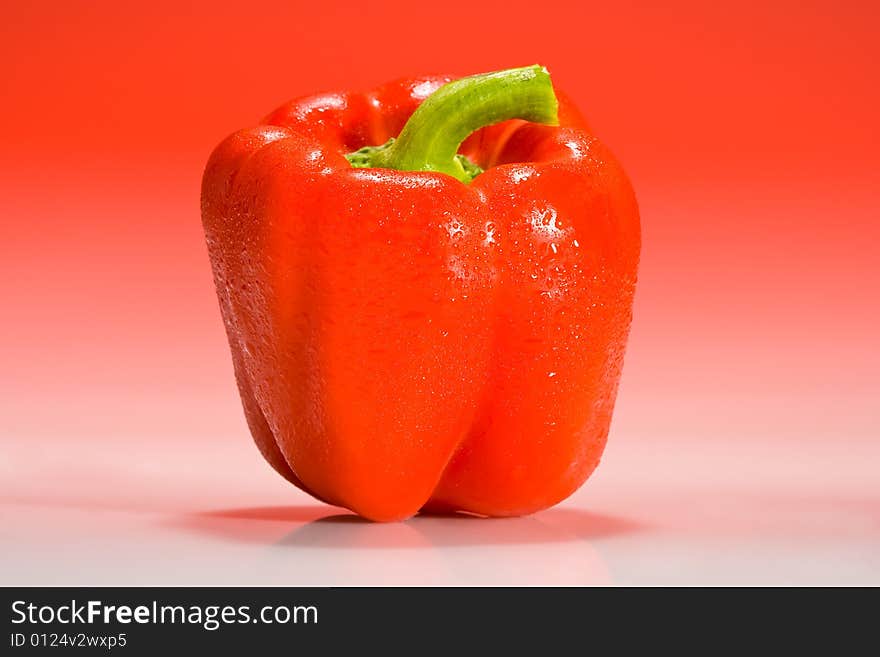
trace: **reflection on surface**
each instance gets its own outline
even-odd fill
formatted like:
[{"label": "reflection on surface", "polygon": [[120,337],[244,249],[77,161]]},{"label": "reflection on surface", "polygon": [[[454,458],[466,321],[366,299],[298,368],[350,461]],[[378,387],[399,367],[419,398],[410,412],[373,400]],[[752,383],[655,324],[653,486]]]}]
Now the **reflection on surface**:
[{"label": "reflection on surface", "polygon": [[[422,537],[432,546],[505,545],[569,542],[635,531],[639,526],[626,520],[579,510],[562,508],[549,510],[533,516],[509,518],[482,518],[465,515],[452,515],[442,516],[420,515],[404,523],[380,524],[369,522],[352,515],[338,515],[325,517],[293,530],[279,542],[284,545],[308,547],[347,547],[355,536],[360,547],[396,548],[412,546],[410,536],[414,533]],[[395,529],[395,526],[405,527],[406,531]]]},{"label": "reflection on surface", "polygon": [[0,442],[0,581],[8,585],[331,585],[605,584],[666,585],[672,584],[875,585],[880,577],[880,506],[875,465],[880,461],[880,442],[805,441],[797,444],[690,440],[661,445],[616,442],[607,468],[586,488],[556,508],[529,517],[491,520],[468,517],[419,516],[403,524],[366,523],[338,508],[319,504],[267,474],[245,445],[216,443],[209,449],[181,440],[158,452],[155,443],[64,441],[36,453],[29,442]]},{"label": "reflection on surface", "polygon": [[188,528],[217,537],[248,542],[270,543],[277,546],[313,548],[405,548],[425,545],[444,546],[537,544],[579,541],[633,532],[641,528],[637,523],[621,518],[569,508],[554,508],[532,516],[509,518],[481,518],[463,514],[441,515],[420,515],[401,523],[374,523],[349,513],[340,513],[334,507],[316,506],[285,506],[223,509],[189,514],[183,524]]},{"label": "reflection on surface", "polygon": [[228,543],[262,544],[266,550],[251,554],[251,562],[240,566],[262,571],[270,562],[278,582],[319,583],[333,580],[350,584],[446,584],[455,582],[477,584],[610,584],[608,568],[589,541],[638,531],[640,526],[632,521],[571,508],[555,508],[530,517],[491,519],[462,515],[421,515],[401,523],[374,523],[331,507],[314,505],[222,509],[191,514],[182,522],[185,528]]}]

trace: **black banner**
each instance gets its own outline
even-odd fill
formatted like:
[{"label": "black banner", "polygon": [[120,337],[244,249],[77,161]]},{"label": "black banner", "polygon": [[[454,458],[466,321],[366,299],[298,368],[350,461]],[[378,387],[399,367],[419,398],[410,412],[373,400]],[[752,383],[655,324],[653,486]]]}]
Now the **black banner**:
[{"label": "black banner", "polygon": [[554,650],[568,644],[590,648],[609,641],[620,649],[642,645],[676,647],[697,643],[713,654],[715,644],[736,645],[764,652],[774,639],[787,648],[806,638],[816,648],[826,636],[830,646],[859,648],[858,637],[870,627],[869,606],[858,602],[864,593],[873,598],[877,591],[778,589],[706,589],[386,588],[8,588],[2,589],[5,624],[2,654],[94,654],[99,653],[154,654],[161,651],[177,654],[190,650],[252,653],[265,647],[301,651],[308,648],[332,655],[355,647],[410,655],[447,646],[468,655],[473,641],[492,646],[494,655],[502,648]]}]

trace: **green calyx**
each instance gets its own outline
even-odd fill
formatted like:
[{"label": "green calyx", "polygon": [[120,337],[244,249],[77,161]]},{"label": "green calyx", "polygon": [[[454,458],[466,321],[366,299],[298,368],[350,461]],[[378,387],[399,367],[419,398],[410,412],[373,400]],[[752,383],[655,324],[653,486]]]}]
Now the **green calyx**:
[{"label": "green calyx", "polygon": [[[397,139],[391,138],[384,144],[380,146],[368,146],[360,149],[345,156],[353,168],[367,168],[381,166],[385,166],[385,168],[397,168],[376,164],[377,159],[377,154],[390,148]],[[484,171],[481,167],[473,162],[463,154],[456,154],[454,157],[460,165],[466,177],[460,178],[463,182],[468,182]]]},{"label": "green calyx", "polygon": [[481,168],[457,152],[462,142],[473,132],[483,127],[511,119],[520,119],[550,125],[558,125],[557,111],[558,105],[548,71],[543,67],[536,65],[473,76],[453,81],[441,87],[426,99],[412,115],[397,138],[393,138],[381,146],[367,146],[345,156],[353,167],[360,168],[383,168],[407,171],[433,171],[445,173],[467,183],[482,172]]}]

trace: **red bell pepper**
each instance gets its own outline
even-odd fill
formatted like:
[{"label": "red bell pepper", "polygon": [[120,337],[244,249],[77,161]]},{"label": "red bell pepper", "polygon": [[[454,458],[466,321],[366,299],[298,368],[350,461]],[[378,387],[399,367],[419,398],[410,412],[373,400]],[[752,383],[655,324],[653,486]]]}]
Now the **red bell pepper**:
[{"label": "red bell pepper", "polygon": [[431,77],[396,82],[367,93],[334,93],[296,100],[274,111],[256,127],[232,134],[212,154],[203,179],[202,214],[216,285],[245,413],[254,439],[268,462],[288,480],[318,498],[376,520],[404,519],[422,510],[501,516],[525,514],[552,506],[576,491],[598,464],[608,433],[629,328],[640,247],[638,207],[626,175],[608,149],[594,137],[570,102],[557,100],[546,69],[536,66],[458,79]]}]

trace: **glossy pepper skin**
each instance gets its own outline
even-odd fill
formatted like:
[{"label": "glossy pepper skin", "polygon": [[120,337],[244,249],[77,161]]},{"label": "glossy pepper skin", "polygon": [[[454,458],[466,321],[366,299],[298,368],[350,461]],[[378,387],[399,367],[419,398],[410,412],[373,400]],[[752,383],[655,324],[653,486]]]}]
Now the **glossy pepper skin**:
[{"label": "glossy pepper skin", "polygon": [[606,442],[630,324],[640,247],[639,211],[629,181],[617,161],[564,98],[559,101],[559,127],[510,120],[474,132],[460,150],[485,170],[468,184],[443,173],[352,167],[344,155],[396,136],[424,98],[452,78],[426,77],[395,82],[368,93],[334,93],[295,100],[270,113],[258,126],[232,134],[211,155],[203,180],[202,214],[220,305],[231,348],[235,373],[249,427],[262,454],[282,476],[317,498],[377,521],[400,520],[421,511],[463,511],[489,516],[522,515],[550,507],[573,493],[596,468]]}]

